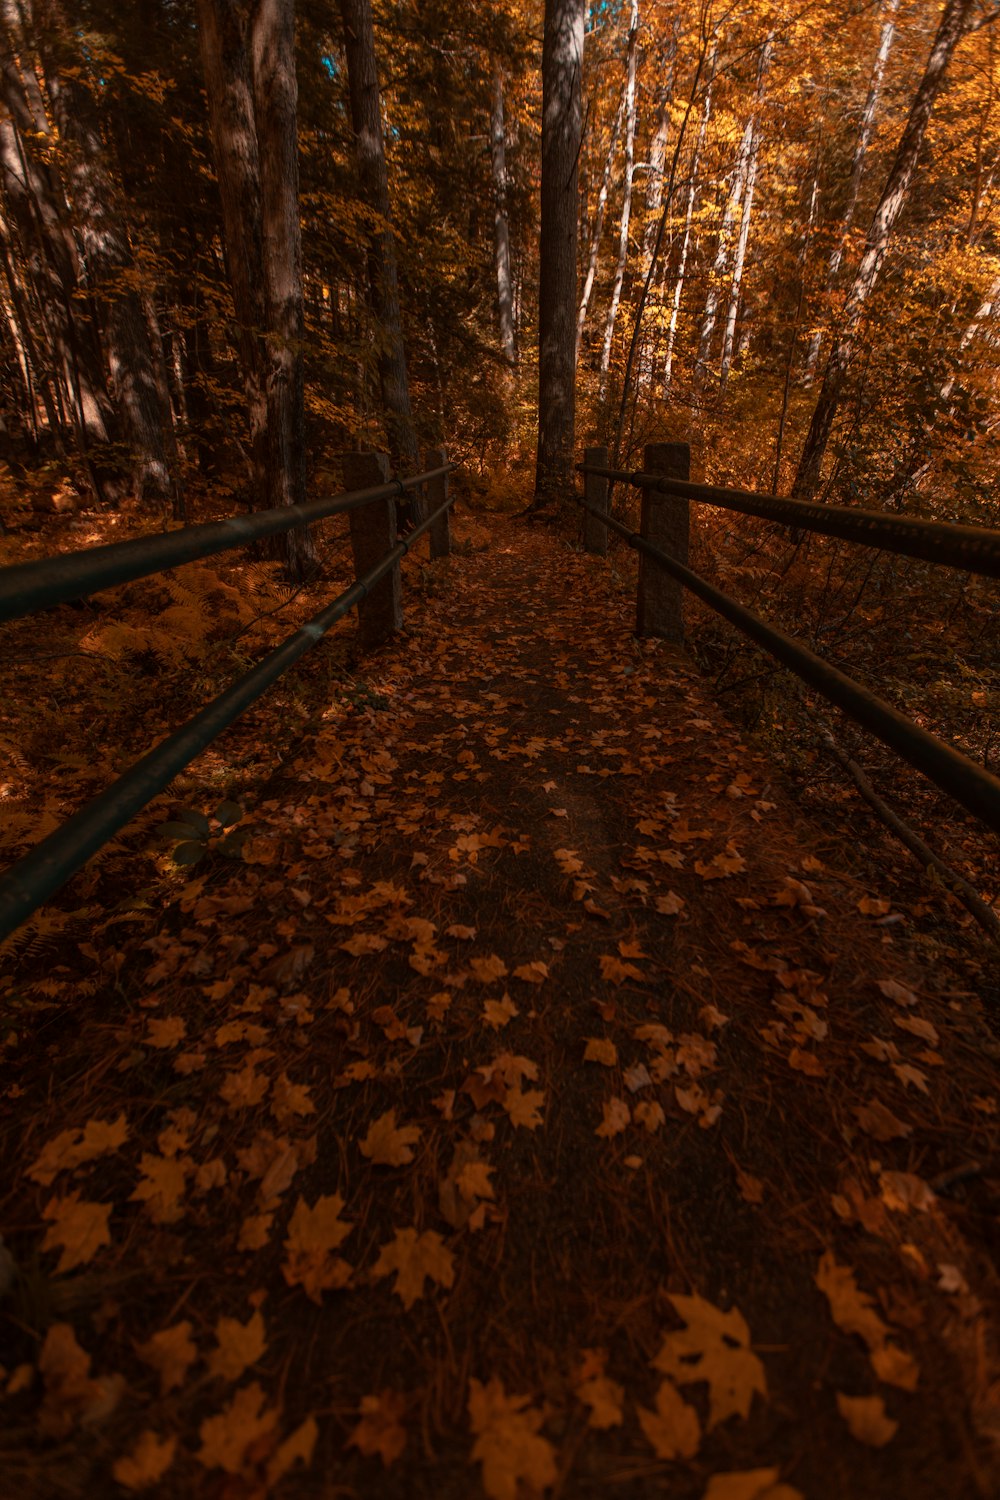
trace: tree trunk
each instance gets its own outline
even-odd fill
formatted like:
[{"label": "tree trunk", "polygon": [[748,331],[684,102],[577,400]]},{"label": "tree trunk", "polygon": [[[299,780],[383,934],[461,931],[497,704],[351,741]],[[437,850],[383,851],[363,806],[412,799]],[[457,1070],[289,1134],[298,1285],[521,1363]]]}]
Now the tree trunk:
[{"label": "tree trunk", "polygon": [[625,104],[625,150],[623,200],[620,228],[618,256],[612,292],[607,315],[605,333],[600,362],[600,400],[604,397],[606,391],[612,344],[627,260],[634,166],[634,147],[636,116],[636,74],[639,19],[638,0],[631,0]]},{"label": "tree trunk", "polygon": [[[888,0],[880,40],[853,154],[848,192],[839,235],[828,262],[823,301],[826,306],[836,283],[854,216],[860,191],[865,161],[873,132],[882,83],[895,32],[895,21],[899,0]],[[807,381],[811,383],[818,361],[824,330],[819,327],[813,334],[810,343],[806,372]]]},{"label": "tree trunk", "polygon": [[495,68],[490,124],[491,162],[494,203],[494,241],[497,284],[500,342],[504,357],[512,369],[517,363],[517,354],[513,308],[513,291],[510,256],[507,179],[505,152],[505,130],[502,68]]},{"label": "tree trunk", "polygon": [[544,22],[539,303],[539,362],[538,441],[533,509],[569,495],[573,480],[575,399],[575,344],[577,296],[578,162],[582,124],[582,76],[585,0],[546,0]]},{"label": "tree trunk", "polygon": [[834,341],[824,376],[823,383],[799,463],[792,493],[797,498],[810,498],[819,486],[822,462],[850,368],[852,350],[865,303],[879,278],[892,232],[905,204],[932,108],[943,83],[953,50],[965,31],[976,0],[947,0],[939,29],[866,240],[865,249],[845,304],[841,330]]},{"label": "tree trunk", "polygon": [[577,317],[576,351],[578,359],[590,299],[596,274],[612,170],[625,107],[624,95],[618,107],[612,130],[607,152],[595,211],[586,276]]},{"label": "tree trunk", "polygon": [[752,114],[745,125],[731,179],[731,187],[727,185],[726,198],[700,326],[697,360],[698,378],[704,378],[707,374],[721,291],[729,258],[731,234],[737,213],[740,209],[754,137],[754,122]]},{"label": "tree trunk", "polygon": [[739,236],[737,241],[720,365],[720,390],[725,391],[731,369],[746,253],[748,243],[758,164],[760,137],[759,119],[763,103],[765,82],[773,44],[773,37],[769,36],[762,47],[758,70],[754,111],[751,127],[750,149],[746,161],[746,176],[742,196],[742,210]]},{"label": "tree trunk", "polygon": [[694,206],[697,194],[699,164],[711,112],[712,88],[717,60],[717,49],[714,49],[702,116],[691,159],[689,184],[681,249],[671,304],[663,378],[663,398],[668,398],[672,379],[673,355],[689,252]]},{"label": "tree trunk", "polygon": [[[418,467],[418,447],[411,413],[398,287],[397,265],[388,185],[371,5],[370,0],[339,0],[344,26],[349,91],[360,191],[372,217],[367,256],[370,303],[377,330],[379,380],[390,453],[397,467],[411,472]],[[400,520],[405,523],[410,511],[401,505]]]}]

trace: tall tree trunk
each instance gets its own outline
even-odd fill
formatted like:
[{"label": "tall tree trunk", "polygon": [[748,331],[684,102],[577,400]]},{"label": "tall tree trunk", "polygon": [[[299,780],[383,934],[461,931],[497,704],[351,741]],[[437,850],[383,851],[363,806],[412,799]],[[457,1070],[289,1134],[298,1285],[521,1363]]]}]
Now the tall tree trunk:
[{"label": "tall tree trunk", "polygon": [[720,364],[720,390],[725,391],[731,369],[746,253],[748,243],[756,181],[760,141],[760,116],[763,103],[765,82],[773,44],[773,37],[769,35],[762,48],[758,68],[754,113],[751,125],[750,149],[746,161],[746,176],[742,196],[741,221],[734,262]]},{"label": "tall tree trunk", "polygon": [[[369,293],[377,331],[379,380],[391,455],[397,466],[411,470],[417,466],[418,448],[411,412],[399,298],[397,266],[386,165],[372,15],[370,0],[339,0],[344,27],[350,102],[360,189],[372,217],[367,250]],[[401,519],[405,521],[409,513],[404,509]]]},{"label": "tall tree trunk", "polygon": [[868,234],[862,258],[846,300],[841,329],[834,341],[825,371],[823,382],[799,464],[792,492],[795,497],[810,498],[819,486],[822,463],[849,371],[854,343],[864,306],[879,278],[892,232],[906,202],[912,178],[934,102],[942,86],[954,48],[967,28],[976,0],[947,0],[932,49]]},{"label": "tall tree trunk", "polygon": [[[254,109],[260,167],[265,310],[268,503],[271,507],[303,504],[306,498],[305,435],[303,359],[304,320],[299,205],[294,0],[256,0],[251,31],[251,47]],[[287,535],[286,550],[289,572],[297,579],[305,577],[316,561],[309,532],[302,528]]]},{"label": "tall tree trunk", "polygon": [[754,137],[754,120],[752,114],[746,122],[726,195],[715,254],[710,274],[700,326],[697,359],[697,369],[700,380],[707,375],[721,291],[729,258],[732,231],[736,216],[740,209]]},{"label": "tall tree trunk", "polygon": [[663,397],[667,400],[672,382],[674,348],[690,245],[694,206],[697,194],[699,165],[711,112],[712,88],[717,60],[717,47],[713,53],[702,116],[690,163],[690,174],[681,249],[671,302],[663,376]]},{"label": "tall tree trunk", "polygon": [[585,281],[577,317],[576,349],[578,358],[591,295],[595,280],[613,165],[625,107],[625,98],[623,93],[613,124],[596,204]]},{"label": "tall tree trunk", "polygon": [[490,127],[492,181],[494,200],[494,243],[497,284],[499,330],[502,353],[512,369],[516,365],[517,355],[513,306],[513,288],[511,270],[508,210],[508,191],[506,165],[503,72],[498,64],[494,74]]},{"label": "tall tree trunk", "polygon": [[[826,306],[836,283],[855,213],[862,181],[866,156],[872,138],[884,74],[895,34],[895,22],[899,0],[887,0],[887,4],[878,47],[852,159],[848,193],[837,241],[831,251],[827,268],[823,301]],[[824,331],[819,328],[812,334],[806,368],[807,381],[811,382],[817,365]]]},{"label": "tall tree trunk", "polygon": [[631,0],[630,21],[628,36],[627,72],[625,96],[625,134],[623,200],[620,227],[618,255],[611,297],[609,304],[600,363],[600,399],[603,400],[606,391],[611,351],[627,261],[634,166],[634,148],[636,117],[636,75],[639,21],[638,0]]},{"label": "tall tree trunk", "polygon": [[539,361],[538,440],[533,509],[569,496],[573,480],[575,405],[575,343],[577,294],[578,164],[582,125],[582,76],[585,0],[546,0],[544,21],[539,302]]}]

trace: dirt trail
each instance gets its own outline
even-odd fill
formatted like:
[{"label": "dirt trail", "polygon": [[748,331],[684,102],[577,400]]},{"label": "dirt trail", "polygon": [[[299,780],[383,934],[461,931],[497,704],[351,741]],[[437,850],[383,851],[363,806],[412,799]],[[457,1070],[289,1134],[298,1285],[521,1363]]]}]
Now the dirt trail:
[{"label": "dirt trail", "polygon": [[[3,1149],[26,1167],[2,1202],[4,1235],[24,1273],[6,1304],[8,1394],[0,1473],[27,1497],[123,1493],[162,1470],[151,1492],[168,1496],[671,1496],[733,1500],[991,1496],[1000,1492],[996,1274],[997,1048],[973,996],[935,965],[912,922],[863,885],[840,830],[807,822],[678,652],[632,639],[630,610],[606,568],[519,523],[498,523],[489,550],[455,558],[416,611],[407,638],[368,661],[369,692],[329,714],[248,819],[247,867],[220,861],[190,883],[158,935],[79,1016],[45,1016],[38,1055],[6,1089]],[[716,1476],[763,1471],[728,1488]]]}]

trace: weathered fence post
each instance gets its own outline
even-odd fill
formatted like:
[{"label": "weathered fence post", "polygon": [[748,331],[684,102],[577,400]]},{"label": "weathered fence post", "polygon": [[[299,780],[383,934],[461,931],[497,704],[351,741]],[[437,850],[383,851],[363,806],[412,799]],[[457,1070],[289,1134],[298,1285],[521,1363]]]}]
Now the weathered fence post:
[{"label": "weathered fence post", "polygon": [[[370,570],[397,542],[395,498],[385,497],[349,512],[350,532],[356,579]],[[398,563],[370,591],[358,607],[359,637],[363,649],[381,644],[403,625],[400,569]],[[349,453],[343,456],[344,483],[348,492],[387,483],[390,477],[389,457],[383,453]]]},{"label": "weathered fence post", "polygon": [[[585,510],[583,530],[584,549],[589,553],[606,557],[608,549],[608,529],[598,518]],[[607,514],[609,488],[608,481],[605,477],[588,473],[584,477],[584,498],[587,503]],[[584,449],[585,464],[608,468],[608,448],[599,446],[589,446]]]},{"label": "weathered fence post", "polygon": [[[636,634],[641,637],[655,637],[683,645],[682,586],[654,562],[640,554],[638,585]],[[672,558],[686,565],[688,561],[690,513],[688,501],[684,498],[645,489],[641,493],[641,514],[640,533],[643,538]],[[690,447],[682,441],[646,444],[644,456],[644,471],[684,480],[690,478]]]},{"label": "weathered fence post", "polygon": [[[446,511],[430,526],[430,555],[432,559],[449,556],[451,552],[450,511]],[[448,498],[448,475],[444,474],[427,482],[425,489],[426,514],[433,514]],[[445,448],[428,448],[425,453],[424,463],[427,470],[440,467],[448,462]]]}]

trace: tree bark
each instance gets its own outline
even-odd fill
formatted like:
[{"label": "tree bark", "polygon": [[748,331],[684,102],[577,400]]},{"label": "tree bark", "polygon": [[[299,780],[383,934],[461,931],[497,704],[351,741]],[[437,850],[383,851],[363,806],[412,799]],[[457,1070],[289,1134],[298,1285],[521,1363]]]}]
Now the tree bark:
[{"label": "tree bark", "polygon": [[717,48],[713,55],[699,130],[692,153],[684,229],[679,260],[671,302],[663,377],[663,399],[668,397],[672,381],[674,348],[690,245],[693,214],[697,193],[700,159],[711,113],[712,87],[717,60]]},{"label": "tree bark", "polygon": [[697,369],[700,378],[707,375],[721,291],[729,258],[732,230],[736,215],[740,210],[747,172],[747,166],[753,142],[754,124],[752,115],[746,122],[731,179],[731,186],[727,186],[725,203],[700,326],[697,360]]},{"label": "tree bark", "polygon": [[605,396],[615,326],[621,295],[627,261],[634,166],[634,147],[636,116],[636,72],[639,19],[638,0],[631,0],[625,97],[625,131],[623,200],[620,227],[618,255],[611,297],[609,304],[600,363],[600,400]]},{"label": "tree bark", "polygon": [[538,438],[534,510],[570,494],[573,478],[575,398],[575,345],[577,297],[578,163],[582,124],[582,76],[585,0],[546,0],[544,23],[539,304],[539,365]]},{"label": "tree bark", "polygon": [[947,0],[933,46],[866,240],[865,249],[846,300],[841,329],[834,341],[791,493],[798,498],[810,498],[819,486],[822,463],[850,368],[852,351],[865,304],[879,278],[893,230],[905,204],[933,105],[941,89],[953,51],[968,25],[976,0]]},{"label": "tree bark", "polygon": [[[852,159],[848,193],[837,241],[830,254],[826,276],[823,302],[828,305],[831,292],[836,283],[857,206],[867,153],[872,137],[884,74],[895,33],[895,22],[899,0],[888,0],[880,37],[880,43],[874,64]],[[807,381],[811,383],[817,365],[823,337],[823,329],[819,328],[812,334],[806,369]]]},{"label": "tree bark", "polygon": [[578,358],[591,295],[595,280],[614,158],[617,148],[625,106],[624,94],[613,123],[595,210],[586,275],[577,318],[576,353]]},{"label": "tree bark", "polygon": [[756,181],[760,141],[760,115],[763,103],[765,82],[773,45],[773,37],[769,36],[762,48],[758,68],[754,112],[751,122],[750,148],[746,160],[746,176],[742,196],[742,210],[739,236],[737,241],[720,364],[720,390],[725,391],[731,369],[746,253],[748,243]]},{"label": "tree bark", "polygon": [[491,163],[494,204],[494,243],[497,284],[499,329],[501,347],[504,357],[512,368],[516,366],[517,360],[510,253],[507,179],[505,149],[505,133],[503,75],[502,69],[498,65],[495,69],[490,122]]},{"label": "tree bark", "polygon": [[[372,217],[367,256],[370,305],[377,328],[378,372],[390,454],[397,468],[413,472],[418,466],[418,447],[411,411],[399,297],[397,266],[384,146],[371,0],[339,0],[344,27],[350,103],[360,190]],[[400,520],[405,523],[410,513],[409,507],[400,506]]]}]

